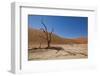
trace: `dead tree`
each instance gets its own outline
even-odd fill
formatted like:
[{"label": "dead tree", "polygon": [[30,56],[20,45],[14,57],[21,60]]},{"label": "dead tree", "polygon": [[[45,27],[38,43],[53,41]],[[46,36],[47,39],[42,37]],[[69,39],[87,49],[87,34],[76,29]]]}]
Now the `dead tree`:
[{"label": "dead tree", "polygon": [[41,23],[44,27],[45,28],[40,28],[40,30],[42,30],[45,36],[46,37],[41,37],[46,40],[47,46],[47,48],[50,48],[51,40],[54,29],[52,28],[51,32],[48,32],[48,28],[47,27],[43,21],[43,19],[41,19]]}]

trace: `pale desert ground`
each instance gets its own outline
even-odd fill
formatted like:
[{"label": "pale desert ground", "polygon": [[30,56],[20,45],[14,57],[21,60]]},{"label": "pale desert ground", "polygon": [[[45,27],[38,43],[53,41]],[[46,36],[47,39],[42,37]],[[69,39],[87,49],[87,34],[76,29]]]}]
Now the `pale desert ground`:
[{"label": "pale desert ground", "polygon": [[[58,45],[52,45],[50,46],[57,47],[61,47],[64,49],[60,50],[46,49],[33,49],[35,50],[31,49],[32,50],[29,49],[28,52],[28,60],[46,60],[61,59],[77,59],[84,58],[88,58],[88,49],[87,44],[75,44],[71,45],[69,44],[65,45],[67,44],[61,44],[63,45],[60,44]],[[37,45],[33,45],[29,48],[33,47],[39,46]],[[42,48],[46,46],[44,45],[41,46]]]}]

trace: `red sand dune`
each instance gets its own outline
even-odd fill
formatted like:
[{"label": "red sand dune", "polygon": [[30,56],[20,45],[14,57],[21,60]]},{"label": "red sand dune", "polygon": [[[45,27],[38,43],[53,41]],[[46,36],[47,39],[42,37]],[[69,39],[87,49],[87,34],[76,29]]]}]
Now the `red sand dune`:
[{"label": "red sand dune", "polygon": [[[28,40],[29,44],[38,44],[43,43],[41,44],[46,44],[46,40],[43,38],[45,37],[44,33],[40,30],[34,29],[32,28],[28,28]],[[88,42],[87,38],[82,37],[71,39],[65,38],[61,38],[60,36],[53,34],[52,37],[52,42],[50,43],[55,44],[74,44],[72,43],[77,44],[87,44]]]}]

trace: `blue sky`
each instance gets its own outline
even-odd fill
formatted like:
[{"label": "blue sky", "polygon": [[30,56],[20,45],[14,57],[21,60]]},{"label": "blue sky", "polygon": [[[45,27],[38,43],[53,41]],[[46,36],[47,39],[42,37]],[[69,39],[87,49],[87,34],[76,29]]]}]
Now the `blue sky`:
[{"label": "blue sky", "polygon": [[66,38],[74,38],[83,37],[87,37],[88,35],[88,17],[81,17],[67,16],[53,16],[39,15],[28,15],[28,26],[32,28],[39,29],[44,26],[41,24],[41,20],[42,18],[44,22],[47,27],[49,32],[50,32],[53,27],[54,29],[54,33],[61,37]]}]

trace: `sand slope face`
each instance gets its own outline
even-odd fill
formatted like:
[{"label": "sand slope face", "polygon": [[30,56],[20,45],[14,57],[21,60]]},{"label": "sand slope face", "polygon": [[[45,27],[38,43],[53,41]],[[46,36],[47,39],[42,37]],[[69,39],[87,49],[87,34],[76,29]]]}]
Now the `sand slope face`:
[{"label": "sand slope face", "polygon": [[[41,44],[39,43],[46,44],[46,41],[44,37],[45,37],[45,35],[42,31],[38,29],[28,28],[28,41],[29,45],[34,45],[32,44],[36,45],[39,44],[37,45]],[[87,38],[80,37],[78,38],[73,39],[63,38],[53,33],[52,36],[51,40],[51,44],[70,44],[68,43],[74,44],[72,43],[77,44],[87,44]]]}]

